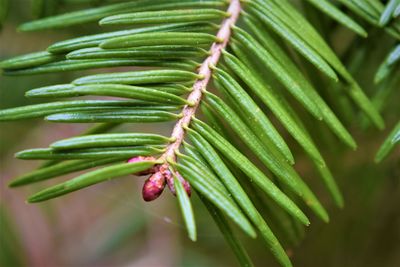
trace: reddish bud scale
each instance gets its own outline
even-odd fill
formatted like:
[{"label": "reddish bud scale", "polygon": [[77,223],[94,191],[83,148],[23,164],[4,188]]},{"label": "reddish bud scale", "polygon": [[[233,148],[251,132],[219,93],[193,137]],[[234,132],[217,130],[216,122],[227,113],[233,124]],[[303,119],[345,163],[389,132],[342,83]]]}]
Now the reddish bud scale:
[{"label": "reddish bud scale", "polygon": [[184,179],[177,171],[176,173],[178,178],[183,185],[184,188],[186,192],[189,197],[191,196],[191,188],[189,182]]},{"label": "reddish bud scale", "polygon": [[[157,159],[151,156],[148,157],[144,156],[137,156],[132,158],[127,161],[129,163],[139,162],[142,161],[150,160],[152,161]],[[154,173],[159,170],[157,165],[150,168],[151,169],[146,170],[136,173],[132,174],[135,175],[142,176]]]},{"label": "reddish bud scale", "polygon": [[[161,165],[156,165],[149,169],[133,174],[141,176],[145,175],[152,174],[145,182],[142,191],[142,196],[145,201],[150,201],[154,200],[160,196],[163,191],[166,183],[167,184],[172,194],[176,197],[176,192],[174,184],[174,180],[168,164]],[[176,173],[179,180],[183,185],[185,190],[190,197],[191,195],[191,191],[189,183],[177,172]],[[132,158],[127,161],[129,163],[144,161],[149,160],[157,160],[153,157],[138,156]]]},{"label": "reddish bud scale", "polygon": [[165,178],[163,174],[159,172],[156,172],[156,173],[150,176],[145,182],[142,191],[142,195],[144,200],[147,201],[151,201],[156,199],[160,196],[164,189],[165,185]]},{"label": "reddish bud scale", "polygon": [[[191,188],[189,183],[177,172],[175,172],[176,175],[178,179],[182,184],[186,192],[189,197],[191,196]],[[174,196],[176,196],[176,192],[174,184],[174,180],[172,176],[172,175],[168,178],[166,178],[166,181],[169,188],[171,192]]]},{"label": "reddish bud scale", "polygon": [[176,194],[174,186],[174,181],[173,176],[171,172],[168,168],[168,165],[165,164],[160,167],[160,171],[164,176],[169,189],[174,196],[176,196]]}]

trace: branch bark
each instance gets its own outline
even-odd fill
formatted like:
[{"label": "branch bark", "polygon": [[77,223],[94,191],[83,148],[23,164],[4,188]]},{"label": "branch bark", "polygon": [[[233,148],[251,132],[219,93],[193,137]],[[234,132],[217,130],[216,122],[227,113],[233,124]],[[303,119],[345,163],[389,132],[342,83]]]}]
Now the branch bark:
[{"label": "branch bark", "polygon": [[185,106],[182,111],[183,116],[176,124],[172,132],[173,143],[169,144],[165,153],[159,158],[163,161],[170,160],[175,161],[176,159],[175,151],[178,150],[182,143],[185,135],[185,127],[189,126],[190,122],[196,111],[201,101],[203,94],[207,87],[210,81],[212,73],[212,66],[216,66],[221,56],[223,50],[227,45],[231,36],[231,27],[234,26],[238,19],[240,14],[241,8],[240,0],[231,0],[227,12],[231,15],[223,21],[219,30],[216,36],[217,36],[218,41],[213,43],[210,50],[210,55],[204,61],[200,67],[198,72],[202,77],[196,81],[193,86],[193,90],[187,98],[190,104]]},{"label": "branch bark", "polygon": [[[181,181],[185,189],[190,197],[190,185],[176,172],[173,174],[170,169],[170,162],[176,162],[176,151],[178,151],[185,137],[185,128],[188,127],[201,101],[203,94],[206,90],[211,78],[213,66],[217,65],[220,59],[222,52],[226,48],[231,36],[231,29],[238,20],[241,10],[240,0],[231,0],[227,11],[230,16],[224,19],[216,36],[218,40],[212,44],[210,50],[210,54],[202,63],[198,71],[200,78],[195,81],[193,88],[187,99],[189,104],[185,105],[182,111],[182,116],[174,127],[171,136],[173,141],[167,146],[166,151],[157,159],[162,163],[149,170],[152,174],[145,182],[142,191],[144,201],[151,201],[159,197],[163,191],[167,183],[171,192],[175,194],[173,175],[176,175]],[[129,160],[128,162],[140,160],[138,156]]]}]

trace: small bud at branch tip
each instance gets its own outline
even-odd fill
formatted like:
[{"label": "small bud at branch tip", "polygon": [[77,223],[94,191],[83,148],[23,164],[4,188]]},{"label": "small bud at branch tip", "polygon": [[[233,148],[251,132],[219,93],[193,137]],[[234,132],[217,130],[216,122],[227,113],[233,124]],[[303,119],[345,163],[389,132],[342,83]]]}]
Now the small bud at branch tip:
[{"label": "small bud at branch tip", "polygon": [[156,173],[149,177],[145,182],[143,186],[142,193],[143,199],[148,202],[156,199],[160,196],[164,189],[165,185],[165,180],[164,175],[160,172],[156,172]]}]

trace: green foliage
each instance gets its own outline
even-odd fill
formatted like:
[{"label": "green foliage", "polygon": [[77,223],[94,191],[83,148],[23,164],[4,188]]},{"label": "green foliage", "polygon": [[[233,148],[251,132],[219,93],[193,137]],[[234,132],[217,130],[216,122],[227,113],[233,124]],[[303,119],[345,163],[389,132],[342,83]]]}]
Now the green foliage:
[{"label": "green foliage", "polygon": [[0,264],[3,266],[22,266],[26,264],[25,259],[19,257],[18,252],[23,249],[17,232],[15,228],[14,222],[8,211],[3,207],[5,206],[0,206],[0,224],[2,228],[3,236],[0,253]]},{"label": "green foliage", "polygon": [[184,187],[175,174],[174,177],[174,186],[176,190],[176,193],[177,197],[181,210],[183,216],[188,230],[188,234],[189,238],[193,241],[196,241],[197,237],[196,229],[196,225],[193,211],[191,203],[188,195],[184,188]]},{"label": "green foliage", "polygon": [[379,162],[383,160],[390,152],[392,150],[400,143],[400,122],[398,122],[395,127],[390,133],[389,135],[384,142],[377,153],[375,159],[376,162]]},{"label": "green foliage", "polygon": [[[311,222],[302,207],[306,206],[323,221],[329,222],[328,212],[295,167],[296,155],[286,135],[286,130],[305,153],[317,172],[335,204],[341,208],[344,204],[343,197],[320,149],[321,144],[307,121],[323,126],[349,148],[355,149],[357,145],[342,117],[344,110],[336,105],[348,102],[352,117],[356,108],[380,130],[385,125],[374,100],[370,100],[319,30],[324,25],[314,25],[288,0],[242,0],[239,21],[231,27],[232,33],[226,41],[218,34],[221,24],[233,16],[227,9],[239,1],[159,0],[128,0],[108,3],[59,15],[47,16],[57,11],[52,1],[34,1],[35,12],[40,19],[22,24],[18,30],[29,31],[56,29],[96,22],[109,32],[103,31],[54,43],[45,50],[5,60],[0,64],[6,76],[31,75],[102,68],[110,68],[110,72],[80,77],[67,84],[51,85],[26,91],[28,98],[43,98],[51,102],[0,110],[0,122],[43,117],[46,121],[69,123],[100,123],[81,135],[54,142],[49,147],[25,150],[15,154],[18,159],[49,159],[41,168],[15,179],[9,186],[17,187],[84,170],[88,172],[34,194],[27,201],[38,202],[54,198],[111,179],[131,174],[141,175],[147,171],[172,173],[172,181],[190,239],[195,241],[197,237],[194,210],[184,184],[178,177],[178,173],[188,181],[208,209],[242,266],[253,266],[248,255],[227,218],[253,239],[259,235],[281,266],[292,266],[285,250],[263,217],[263,201],[256,197],[258,190],[270,198],[271,221],[276,221],[283,233],[296,244],[303,226]],[[393,39],[390,51],[376,73],[375,82],[381,84],[399,74],[400,62],[400,36],[400,1],[390,0],[385,7],[379,0],[358,1],[340,0],[341,6],[326,0],[304,0],[305,10],[312,5],[320,15],[332,19],[362,37],[367,37],[372,25],[383,29]],[[154,123],[172,121],[185,133],[183,140],[151,133],[108,133],[121,123]],[[196,91],[194,84],[207,78],[199,73],[199,68],[215,51],[210,48],[227,42],[216,65],[209,66],[213,79],[201,90],[202,98],[197,102],[187,97]],[[400,141],[398,123],[377,154],[376,161],[382,160]],[[200,108],[188,124],[181,125],[179,121],[187,116],[186,110]],[[147,67],[139,70],[112,72],[114,67]],[[102,100],[72,100],[68,98],[102,96]],[[90,4],[95,1],[81,0],[69,4]],[[171,187],[169,180],[162,182],[161,193],[166,183]],[[173,148],[174,157],[165,156]],[[0,6],[7,6],[7,1],[0,1]],[[118,30],[112,30],[111,26],[118,26]],[[346,7],[350,14],[341,10]],[[4,16],[0,12],[0,23]]]}]

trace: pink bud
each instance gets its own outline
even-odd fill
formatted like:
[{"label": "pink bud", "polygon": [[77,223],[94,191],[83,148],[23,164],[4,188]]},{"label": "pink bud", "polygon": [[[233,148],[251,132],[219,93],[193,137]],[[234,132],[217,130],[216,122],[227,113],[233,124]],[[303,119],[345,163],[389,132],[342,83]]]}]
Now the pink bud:
[{"label": "pink bud", "polygon": [[174,184],[174,179],[171,172],[169,170],[165,170],[167,171],[164,171],[164,175],[166,179],[166,182],[171,193],[175,196],[176,196],[176,192]]},{"label": "pink bud", "polygon": [[134,157],[128,160],[127,162],[129,163],[133,163],[138,162],[144,160],[145,157],[141,156],[136,156],[138,157]]},{"label": "pink bud", "polygon": [[178,178],[183,185],[184,188],[186,192],[189,197],[191,196],[191,188],[189,182],[184,179],[177,171],[176,174]]},{"label": "pink bud", "polygon": [[[189,197],[191,196],[191,191],[190,184],[177,172],[175,172],[178,179],[182,184],[186,192]],[[174,181],[172,176],[171,173],[169,177],[166,177],[167,184],[171,192],[174,196],[176,196],[176,192],[174,184]]]},{"label": "pink bud", "polygon": [[[127,161],[128,163],[132,163],[137,162],[149,160],[155,160],[155,158],[151,156],[148,157],[144,156],[137,156],[132,158]],[[137,173],[132,174],[135,175],[141,176],[150,174],[154,173],[158,171],[158,166],[156,165],[147,170],[142,171]]]},{"label": "pink bud", "polygon": [[156,173],[149,177],[145,182],[142,191],[142,195],[144,200],[147,201],[151,201],[156,199],[160,196],[164,189],[165,185],[165,179],[164,175],[160,172],[156,172]]}]

